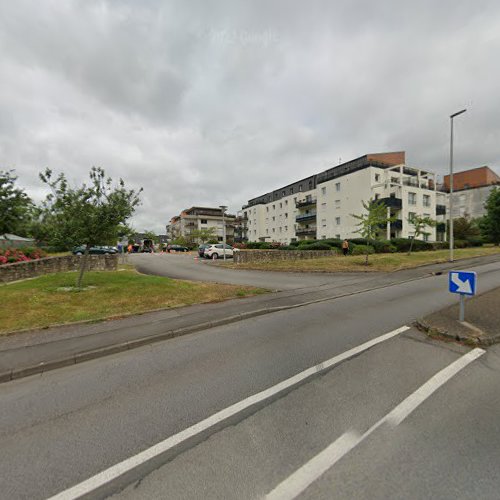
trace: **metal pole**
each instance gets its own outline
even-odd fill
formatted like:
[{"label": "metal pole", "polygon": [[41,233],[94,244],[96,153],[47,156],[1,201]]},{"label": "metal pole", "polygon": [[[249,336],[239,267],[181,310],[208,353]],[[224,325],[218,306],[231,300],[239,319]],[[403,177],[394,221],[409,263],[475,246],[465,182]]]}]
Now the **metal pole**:
[{"label": "metal pole", "polygon": [[389,240],[391,239],[390,223],[391,211],[390,207],[388,205],[387,210],[387,214],[386,233],[386,239]]},{"label": "metal pole", "polygon": [[219,206],[222,212],[223,235],[223,259],[225,262],[226,258],[226,235],[225,216],[225,211],[227,208],[227,206]]},{"label": "metal pole", "polygon": [[453,262],[454,258],[453,251],[454,244],[453,225],[453,217],[452,213],[453,209],[453,114],[450,118],[450,165],[449,184],[450,188],[449,201],[449,261]]},{"label": "metal pole", "polygon": [[465,296],[462,294],[460,294],[460,306],[459,317],[459,321],[462,322],[464,321],[465,303]]},{"label": "metal pole", "polygon": [[466,108],[451,115],[450,116],[450,171],[449,180],[450,184],[449,205],[449,261],[453,263],[454,257],[453,253],[454,247],[453,220],[453,212],[452,214],[453,206],[453,143],[453,119],[457,116],[461,114],[466,112]]}]

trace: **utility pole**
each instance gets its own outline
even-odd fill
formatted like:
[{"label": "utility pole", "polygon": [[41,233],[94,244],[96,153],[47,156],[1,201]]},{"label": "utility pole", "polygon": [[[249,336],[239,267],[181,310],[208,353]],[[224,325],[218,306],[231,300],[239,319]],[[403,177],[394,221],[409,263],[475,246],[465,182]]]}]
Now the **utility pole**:
[{"label": "utility pole", "polygon": [[223,259],[225,262],[226,258],[226,234],[225,215],[225,211],[227,208],[227,206],[222,205],[218,207],[221,209],[222,213],[223,236]]}]

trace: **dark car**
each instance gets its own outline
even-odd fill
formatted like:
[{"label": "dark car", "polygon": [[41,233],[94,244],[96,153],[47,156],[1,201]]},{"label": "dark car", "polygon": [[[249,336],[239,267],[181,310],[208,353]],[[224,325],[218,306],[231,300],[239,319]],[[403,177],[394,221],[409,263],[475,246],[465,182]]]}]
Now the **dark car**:
[{"label": "dark car", "polygon": [[167,247],[167,251],[184,252],[188,252],[189,250],[188,248],[180,245],[177,245],[173,244],[175,245],[170,245]]},{"label": "dark car", "polygon": [[206,244],[202,244],[198,247],[198,251],[199,257],[204,257],[204,253],[206,248],[207,248],[211,245]]},{"label": "dark car", "polygon": [[[105,246],[93,246],[89,248],[89,254],[114,254],[118,253],[117,249],[115,247]],[[72,253],[75,255],[83,255],[85,252],[86,247],[84,246],[73,247]]]}]

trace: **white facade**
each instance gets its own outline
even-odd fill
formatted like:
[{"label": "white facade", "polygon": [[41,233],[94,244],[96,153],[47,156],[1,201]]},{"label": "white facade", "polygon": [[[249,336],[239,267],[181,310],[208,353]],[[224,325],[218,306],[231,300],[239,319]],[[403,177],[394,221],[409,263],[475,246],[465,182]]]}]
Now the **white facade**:
[{"label": "white facade", "polygon": [[454,219],[461,217],[479,218],[486,214],[486,210],[484,206],[492,190],[494,189],[495,185],[489,185],[461,190],[453,192],[453,211],[452,215]]},{"label": "white facade", "polygon": [[407,238],[413,235],[414,229],[408,220],[412,215],[426,216],[439,222],[438,227],[427,227],[423,238],[431,241],[442,240],[444,236],[443,223],[445,219],[446,193],[437,192],[435,174],[404,165],[382,166],[373,165],[368,162],[365,166],[356,165],[354,170],[343,175],[341,170],[332,169],[316,176],[313,189],[288,195],[290,186],[253,200],[243,210],[248,219],[248,241],[258,241],[279,242],[285,244],[302,239],[351,238],[359,237],[357,224],[359,221],[351,215],[365,212],[362,203],[377,199],[383,200],[388,207],[389,213],[397,219],[387,230],[387,239],[398,237]]}]

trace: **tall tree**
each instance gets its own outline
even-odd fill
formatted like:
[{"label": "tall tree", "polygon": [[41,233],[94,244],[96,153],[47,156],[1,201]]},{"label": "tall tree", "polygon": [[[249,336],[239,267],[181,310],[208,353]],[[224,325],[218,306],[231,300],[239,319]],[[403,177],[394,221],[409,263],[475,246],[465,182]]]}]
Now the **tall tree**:
[{"label": "tall tree", "polygon": [[[363,201],[362,204],[365,212],[361,214],[351,214],[351,216],[360,221],[356,226],[360,228],[356,232],[368,241],[369,240],[375,240],[380,238],[381,230],[388,222],[392,222],[395,220],[395,216],[387,216],[387,207],[383,202],[376,200],[370,200],[367,202]],[[366,254],[365,265],[368,265],[369,251],[369,246],[366,244]]]},{"label": "tall tree", "polygon": [[0,235],[7,233],[13,233],[22,236],[26,236],[27,228],[31,219],[34,206],[32,201],[24,191],[16,186],[17,178],[12,170],[7,171],[0,171]]},{"label": "tall tree", "polygon": [[424,216],[420,216],[416,214],[408,218],[409,224],[413,226],[414,232],[412,240],[411,238],[410,246],[408,251],[408,255],[410,255],[414,244],[414,240],[419,238],[419,236],[425,235],[429,235],[430,233],[427,228],[436,226],[437,222],[431,218]]},{"label": "tall tree", "polygon": [[201,243],[205,243],[210,240],[214,239],[216,236],[216,228],[212,227],[208,227],[210,228],[193,230],[190,235],[190,236],[193,240],[194,241],[198,240]]},{"label": "tall tree", "polygon": [[118,185],[114,185],[111,178],[106,176],[103,168],[93,167],[89,172],[90,183],[75,187],[70,186],[64,174],[60,174],[53,180],[51,169],[46,169],[40,176],[41,180],[50,187],[52,192],[48,195],[43,205],[42,218],[48,229],[47,237],[52,245],[69,247],[77,245],[85,245],[85,252],[81,264],[76,287],[81,287],[84,272],[87,266],[88,256],[90,247],[97,244],[115,243],[129,219],[140,202],[139,196],[142,190],[126,190],[123,179],[119,180]]},{"label": "tall tree", "polygon": [[472,219],[467,215],[463,216],[453,220],[453,226],[454,238],[460,240],[465,240],[476,237],[480,236],[480,230],[477,225],[476,220]]},{"label": "tall tree", "polygon": [[483,235],[490,241],[496,245],[500,245],[500,188],[494,188],[490,193],[485,204],[486,214],[480,221],[480,228]]}]

